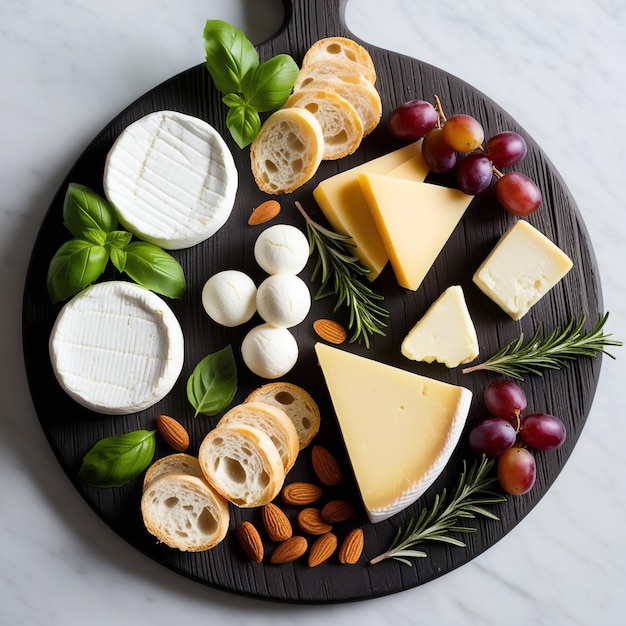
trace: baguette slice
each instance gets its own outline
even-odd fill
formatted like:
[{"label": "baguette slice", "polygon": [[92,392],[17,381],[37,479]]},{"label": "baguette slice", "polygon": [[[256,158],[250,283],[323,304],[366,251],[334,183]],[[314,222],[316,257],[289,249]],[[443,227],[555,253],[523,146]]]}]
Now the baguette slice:
[{"label": "baguette slice", "polygon": [[170,547],[189,552],[196,552],[211,549],[223,540],[229,527],[229,516],[228,503],[203,480],[195,476],[173,472],[167,472],[151,480],[142,496],[141,507],[143,521],[148,532]]},{"label": "baguette slice", "polygon": [[263,385],[251,392],[244,402],[260,402],[281,408],[289,417],[293,423],[297,432],[299,441],[299,448],[302,449],[308,446],[320,429],[320,411],[318,405],[308,392],[299,386],[286,382],[278,381]]},{"label": "baguette slice", "polygon": [[163,457],[157,460],[149,466],[144,476],[143,485],[144,490],[151,481],[163,474],[168,472],[172,472],[194,476],[204,479],[203,473],[197,458],[185,453],[174,453]]},{"label": "baguette slice", "polygon": [[315,116],[305,109],[300,108],[284,109],[277,110],[265,121],[259,133],[251,145],[250,154],[252,173],[260,190],[269,194],[289,193],[303,185],[316,173],[324,154],[324,138],[320,124]]},{"label": "baguette slice", "polygon": [[340,37],[329,37],[318,40],[310,47],[303,58],[302,68],[318,62],[333,62],[337,60],[345,60],[356,63],[363,68],[363,72],[371,83],[374,83],[376,79],[376,72],[374,64],[370,54],[365,48],[353,40],[348,38]]},{"label": "baguette slice", "polygon": [[293,87],[293,92],[306,88],[315,80],[339,79],[348,82],[353,82],[357,79],[363,78],[374,84],[368,78],[367,72],[361,64],[345,59],[335,59],[337,60],[315,62],[302,67],[299,72]]},{"label": "baguette slice", "polygon": [[261,402],[250,402],[235,406],[222,416],[218,423],[218,427],[229,424],[245,424],[257,428],[268,435],[278,450],[283,464],[285,475],[292,468],[297,458],[299,450],[299,439],[295,426],[286,413],[279,407]]},{"label": "baguette slice", "polygon": [[241,508],[250,508],[264,505],[272,501],[279,493],[285,478],[283,463],[277,448],[267,434],[258,429],[245,424],[225,424],[210,431],[201,444],[198,457],[205,477],[212,487],[225,498]]},{"label": "baguette slice", "polygon": [[307,89],[299,89],[290,96],[285,104],[285,108],[302,108],[311,112],[318,120],[322,129],[324,141],[323,160],[335,160],[351,154],[358,148],[363,137],[364,128],[356,109],[346,99],[331,91],[322,89]]}]

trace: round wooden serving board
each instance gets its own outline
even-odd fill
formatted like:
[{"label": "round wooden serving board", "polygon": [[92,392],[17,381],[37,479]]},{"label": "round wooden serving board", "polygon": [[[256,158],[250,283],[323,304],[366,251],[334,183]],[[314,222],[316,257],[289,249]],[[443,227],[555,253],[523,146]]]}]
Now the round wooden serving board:
[{"label": "round wooden serving board", "polygon": [[[536,181],[543,193],[542,208],[528,220],[573,258],[573,270],[519,322],[514,322],[472,284],[472,274],[513,220],[489,194],[476,198],[419,289],[415,293],[399,289],[388,266],[373,286],[384,295],[391,322],[385,337],[376,337],[368,350],[362,344],[343,344],[343,348],[399,367],[470,388],[475,394],[466,429],[449,465],[431,489],[413,507],[376,526],[366,521],[327,392],[312,349],[316,339],[311,322],[325,316],[347,323],[345,309],[332,314],[333,298],[316,302],[306,320],[293,330],[301,349],[298,364],[284,379],[307,388],[321,406],[323,421],[316,442],[333,450],[344,468],[344,483],[325,495],[347,497],[359,506],[357,518],[336,527],[339,538],[356,525],[363,526],[366,551],[357,565],[340,565],[335,558],[316,568],[309,568],[304,559],[282,566],[252,563],[241,552],[232,531],[220,545],[209,552],[189,554],[166,548],[144,530],[140,513],[141,479],[115,489],[91,489],[77,478],[82,458],[98,439],[142,428],[154,429],[156,416],[162,412],[180,419],[191,433],[191,455],[220,416],[194,418],[184,390],[187,377],[203,357],[231,343],[238,361],[239,389],[235,403],[265,381],[249,373],[240,358],[240,341],[257,319],[237,329],[224,329],[207,318],[201,303],[201,290],[209,275],[230,267],[246,271],[258,282],[264,278],[253,257],[253,243],[264,226],[250,227],[246,222],[251,210],[267,198],[253,182],[247,149],[238,149],[225,127],[226,110],[202,63],[158,86],[120,113],[90,144],[69,173],[51,203],[33,251],[24,294],[23,323],[24,352],[32,397],[41,425],[59,461],[78,491],[103,520],[130,544],[163,565],[200,582],[223,590],[276,601],[319,603],[358,600],[390,594],[425,583],[471,560],[510,531],[542,498],[568,459],[586,421],[599,376],[601,359],[582,358],[563,370],[527,377],[523,384],[531,410],[561,416],[568,430],[568,439],[559,451],[536,454],[539,475],[532,492],[492,508],[502,521],[470,520],[478,532],[465,536],[467,548],[425,543],[428,558],[416,559],[412,568],[391,559],[372,566],[367,561],[387,549],[397,529],[429,503],[443,487],[456,485],[464,458],[471,463],[474,458],[467,444],[467,430],[485,415],[481,390],[496,377],[486,373],[462,374],[460,370],[409,361],[400,355],[399,344],[408,330],[447,286],[461,284],[478,334],[482,361],[522,333],[529,338],[538,323],[547,331],[566,324],[572,315],[587,314],[587,329],[602,315],[600,283],[591,244],[575,203],[545,155],[520,126],[487,97],[459,79],[417,60],[366,45],[375,63],[384,110],[383,121],[353,156],[322,164],[314,180],[292,194],[279,198],[283,212],[271,223],[291,223],[304,230],[305,225],[294,204],[298,200],[314,219],[325,222],[312,197],[312,189],[326,177],[403,146],[386,132],[385,121],[392,108],[409,99],[439,96],[447,114],[469,112],[483,123],[487,137],[507,128],[524,134],[530,151],[518,168]],[[48,357],[48,337],[61,305],[52,305],[46,290],[46,272],[51,258],[68,235],[62,223],[62,205],[68,182],[82,183],[102,194],[102,176],[106,154],[121,131],[144,114],[169,108],[203,118],[227,139],[239,170],[240,182],[234,210],[226,226],[205,243],[175,253],[185,271],[189,287],[184,299],[170,302],[187,338],[184,370],[172,392],[161,403],[140,413],[126,416],[107,416],[89,412],[72,401],[57,384]],[[352,36],[344,22],[345,0],[294,0],[285,7],[285,25],[274,38],[258,47],[261,60],[279,53],[290,53],[299,64],[308,46],[324,36]],[[308,450],[304,450],[287,480],[315,480]],[[231,527],[246,518],[260,525],[260,511],[231,508]],[[301,276],[309,282],[314,262],[312,258]],[[172,452],[159,439],[157,457]],[[318,283],[309,283],[313,294]]]}]

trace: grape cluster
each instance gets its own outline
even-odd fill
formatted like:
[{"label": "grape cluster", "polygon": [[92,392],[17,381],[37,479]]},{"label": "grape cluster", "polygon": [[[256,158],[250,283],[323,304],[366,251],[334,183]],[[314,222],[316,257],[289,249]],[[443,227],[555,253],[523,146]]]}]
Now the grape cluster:
[{"label": "grape cluster", "polygon": [[415,140],[423,138],[422,155],[430,170],[435,173],[445,173],[456,169],[457,185],[460,190],[471,195],[481,194],[489,188],[495,175],[496,181],[494,188],[497,199],[506,210],[519,217],[525,217],[537,210],[541,202],[541,192],[535,183],[525,175],[517,171],[501,172],[506,168],[510,168],[520,163],[527,153],[526,143],[522,136],[512,131],[501,132],[485,140],[484,129],[478,120],[467,114],[457,114],[448,118],[444,115],[439,99],[435,97],[437,106],[423,100],[411,100],[400,105],[393,110],[388,119],[387,128],[394,137],[405,140]]},{"label": "grape cluster", "polygon": [[534,484],[536,476],[536,468],[535,459],[531,449],[543,452],[554,450],[562,445],[566,437],[566,428],[560,419],[552,415],[541,413],[523,414],[527,407],[526,395],[519,385],[508,379],[500,379],[490,384],[485,390],[483,395],[484,403],[491,416],[482,420],[471,429],[469,436],[470,447],[477,453],[498,458],[498,478],[501,486],[507,493],[518,495],[528,492]]}]

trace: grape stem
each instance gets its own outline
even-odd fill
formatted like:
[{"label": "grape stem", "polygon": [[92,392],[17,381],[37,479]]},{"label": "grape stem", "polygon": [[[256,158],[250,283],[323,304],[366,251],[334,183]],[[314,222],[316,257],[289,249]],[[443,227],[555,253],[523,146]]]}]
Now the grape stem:
[{"label": "grape stem", "polygon": [[438,113],[437,128],[442,128],[444,123],[448,120],[444,112],[440,99],[438,95],[434,94],[435,103],[435,107]]}]

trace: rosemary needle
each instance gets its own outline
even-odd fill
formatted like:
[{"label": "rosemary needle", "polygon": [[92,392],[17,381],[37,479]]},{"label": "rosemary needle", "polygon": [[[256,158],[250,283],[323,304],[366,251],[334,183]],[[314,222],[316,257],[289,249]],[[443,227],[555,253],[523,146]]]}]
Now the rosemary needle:
[{"label": "rosemary needle", "polygon": [[321,286],[313,299],[318,300],[334,294],[337,299],[334,310],[343,305],[347,306],[350,312],[348,324],[348,328],[354,331],[349,342],[362,341],[369,347],[370,336],[374,334],[384,335],[385,322],[383,321],[390,313],[377,303],[383,300],[383,296],[374,292],[362,279],[371,271],[359,262],[351,253],[350,248],[354,246],[349,237],[335,232],[324,227],[312,220],[304,210],[300,203],[296,202],[296,206],[305,218],[311,253],[316,249],[318,256],[313,272],[312,279],[320,278]]},{"label": "rosemary needle", "polygon": [[541,368],[560,369],[579,356],[595,356],[599,351],[614,359],[605,349],[609,346],[621,346],[623,342],[609,339],[610,335],[604,334],[602,330],[608,318],[608,311],[588,334],[581,334],[585,320],[584,314],[578,322],[573,316],[564,329],[556,328],[545,338],[539,339],[540,326],[538,326],[528,343],[524,344],[523,332],[519,337],[482,363],[462,370],[464,374],[482,370],[488,370],[523,381],[523,374],[531,373],[542,375]]}]

